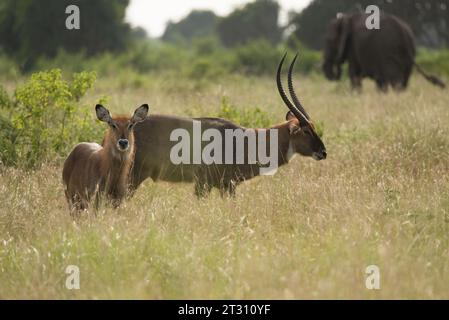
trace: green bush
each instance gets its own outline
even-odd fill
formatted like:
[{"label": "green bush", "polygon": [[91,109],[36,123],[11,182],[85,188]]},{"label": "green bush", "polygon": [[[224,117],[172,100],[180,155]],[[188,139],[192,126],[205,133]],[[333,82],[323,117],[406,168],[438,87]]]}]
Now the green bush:
[{"label": "green bush", "polygon": [[[284,52],[288,51],[288,58],[284,67],[285,72],[296,51],[299,55],[294,71],[306,74],[321,74],[322,52],[308,49],[298,41],[290,38],[289,47],[275,46],[265,40],[257,40],[235,48],[224,48],[216,38],[212,37],[195,38],[190,45],[184,45],[161,42],[154,40],[137,42],[130,46],[127,51],[119,54],[105,53],[88,57],[83,52],[75,53],[68,53],[61,49],[54,58],[41,58],[35,64],[35,71],[59,68],[68,74],[85,70],[94,70],[101,76],[120,76],[124,71],[144,75],[151,73],[167,73],[198,82],[208,81],[227,74],[234,73],[250,75],[274,75],[279,61]],[[449,50],[438,50],[418,49],[417,61],[426,71],[440,75],[449,76]],[[20,75],[17,67],[13,61],[0,53],[0,78],[17,79]],[[136,79],[130,82],[132,86],[143,86],[142,79]],[[343,77],[347,77],[347,72],[342,71]],[[342,67],[347,69],[347,63]]]},{"label": "green bush", "polygon": [[288,47],[289,55],[292,56],[298,53],[298,57],[295,69],[299,70],[303,73],[308,74],[314,72],[321,73],[322,57],[322,53],[316,50],[312,50],[308,48],[299,41],[295,36],[291,36],[288,40]]},{"label": "green bush", "polygon": [[196,55],[205,56],[209,56],[216,53],[220,50],[224,49],[221,47],[218,39],[214,37],[200,37],[202,38],[197,38],[193,39],[192,44]]},{"label": "green bush", "polygon": [[[66,75],[77,72],[81,72],[84,70],[95,70],[98,74],[105,75],[115,75],[118,70],[124,70],[124,55],[105,53],[90,57],[89,57],[83,52],[73,53],[69,53],[61,49],[58,52],[56,56],[52,58],[43,57],[38,59],[34,66],[32,71],[39,71],[53,69],[62,69]],[[130,64],[129,60],[127,63]]]},{"label": "green bush", "polygon": [[324,134],[324,123],[321,121],[319,121],[314,123],[315,130],[319,137],[322,138],[323,138]]},{"label": "green bush", "polygon": [[199,80],[212,77],[217,74],[213,64],[211,60],[206,58],[202,58],[204,59],[198,59],[193,63],[191,67],[187,69],[186,74],[191,78],[197,80]]},{"label": "green bush", "polygon": [[250,107],[240,108],[230,103],[228,98],[226,96],[222,97],[220,109],[216,117],[224,118],[244,127],[259,128],[266,128],[271,125],[271,121],[269,115],[264,111],[258,107]]},{"label": "green bush", "polygon": [[21,166],[29,168],[37,166],[44,161],[52,159],[58,155],[65,155],[76,141],[91,140],[97,133],[90,120],[88,109],[80,105],[79,101],[93,85],[96,75],[92,72],[83,72],[74,74],[71,83],[62,79],[61,70],[55,69],[45,72],[39,72],[32,75],[30,79],[16,89],[13,98],[3,96],[2,100],[7,102],[0,105],[0,114],[9,113],[9,120],[1,116],[0,121],[1,132],[0,137],[1,152],[0,157],[1,162],[6,165]]},{"label": "green bush", "polygon": [[0,53],[0,76],[1,78],[10,79],[17,79],[20,74],[19,68],[18,67],[16,63],[5,55]]},{"label": "green bush", "polygon": [[282,54],[282,52],[265,40],[258,40],[239,47],[235,49],[235,64],[234,68],[236,72],[243,73],[254,74],[258,75],[263,74],[274,74],[276,69],[276,65]]},{"label": "green bush", "polygon": [[136,46],[130,49],[129,52],[122,57],[122,66],[130,66],[138,72],[159,71],[164,71],[168,70],[179,69],[184,65],[189,63],[188,59],[189,51],[182,47],[177,47],[171,44],[153,42],[151,43],[144,43]]},{"label": "green bush", "polygon": [[224,55],[213,55],[211,56],[200,56],[193,59],[191,65],[186,66],[184,70],[184,74],[189,78],[198,82],[211,80],[223,75],[229,73],[230,67],[230,63],[224,59],[228,58]]},{"label": "green bush", "polygon": [[305,74],[309,74],[313,72],[321,73],[322,56],[320,52],[318,51],[304,49],[298,51],[299,53],[298,59],[295,65],[295,69]]},{"label": "green bush", "polygon": [[4,88],[0,85],[0,108],[3,109],[10,109],[11,105],[12,107],[12,102],[8,94]]},{"label": "green bush", "polygon": [[37,59],[34,65],[33,70],[47,70],[57,68],[62,69],[66,72],[80,72],[86,69],[89,60],[84,52],[73,53],[69,53],[62,49],[59,49],[57,53],[54,57],[41,57]]},{"label": "green bush", "polygon": [[[277,63],[286,49],[275,46],[264,40],[258,40],[232,49],[222,47],[216,38],[211,37],[195,38],[191,46],[153,41],[140,42],[129,47],[127,51],[120,54],[106,53],[90,57],[86,56],[83,52],[77,53],[68,53],[62,50],[53,58],[41,58],[35,64],[35,71],[59,68],[68,73],[79,72],[83,70],[95,70],[100,76],[115,76],[125,70],[141,74],[146,74],[150,72],[171,73],[197,81],[209,80],[226,74],[233,73],[256,75],[272,75],[276,72]],[[303,73],[320,72],[321,58],[321,52],[305,49],[298,44],[299,50],[289,48],[289,59],[297,50],[300,54],[295,70]],[[0,58],[0,72],[2,63]]]},{"label": "green bush", "polygon": [[12,126],[11,120],[4,116],[4,114],[10,114],[13,106],[13,102],[4,88],[0,84],[0,111],[2,111],[0,114],[0,161],[4,163],[9,165],[14,162],[14,156],[15,152],[14,145],[17,134],[17,132],[13,125]]},{"label": "green bush", "polygon": [[419,49],[416,61],[425,71],[432,73],[449,77],[449,49],[441,50],[437,50]]}]

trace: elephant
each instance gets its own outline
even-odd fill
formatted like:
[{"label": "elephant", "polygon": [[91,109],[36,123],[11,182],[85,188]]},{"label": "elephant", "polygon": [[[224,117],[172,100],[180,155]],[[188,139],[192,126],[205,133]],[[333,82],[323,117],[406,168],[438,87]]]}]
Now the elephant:
[{"label": "elephant", "polygon": [[397,90],[404,90],[407,86],[413,67],[429,81],[435,85],[445,88],[444,82],[435,76],[426,73],[415,61],[416,48],[413,33],[408,24],[396,16],[381,12],[379,19],[379,29],[369,29],[365,22],[369,16],[363,13],[341,14],[331,21],[328,27],[325,43],[323,70],[326,77],[330,80],[339,80],[342,72],[342,64],[348,61],[348,70],[352,88],[361,90],[361,80],[365,77],[373,79],[380,91],[387,91],[389,86]]}]

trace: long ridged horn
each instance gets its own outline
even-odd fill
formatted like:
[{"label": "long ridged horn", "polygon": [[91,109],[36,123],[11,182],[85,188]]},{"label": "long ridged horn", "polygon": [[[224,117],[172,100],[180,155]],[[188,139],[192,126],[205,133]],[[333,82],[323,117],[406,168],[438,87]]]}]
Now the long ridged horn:
[{"label": "long ridged horn", "polygon": [[310,117],[307,113],[297,97],[297,96],[294,90],[293,85],[292,75],[294,66],[295,63],[299,53],[297,53],[294,58],[289,68],[288,77],[288,89],[294,104],[309,121]]},{"label": "long ridged horn", "polygon": [[277,71],[277,75],[276,79],[277,81],[277,87],[280,95],[283,101],[290,110],[296,117],[300,122],[304,122],[308,123],[309,122],[305,115],[292,104],[285,93],[285,92],[282,85],[281,78],[282,65],[287,55],[287,53],[285,53],[279,64]]}]

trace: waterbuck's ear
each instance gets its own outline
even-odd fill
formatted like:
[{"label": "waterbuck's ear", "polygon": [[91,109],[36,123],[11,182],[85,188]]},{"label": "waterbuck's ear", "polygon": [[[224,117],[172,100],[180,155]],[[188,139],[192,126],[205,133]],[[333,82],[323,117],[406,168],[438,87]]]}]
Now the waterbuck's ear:
[{"label": "waterbuck's ear", "polygon": [[286,117],[286,121],[290,121],[292,118],[296,118],[294,114],[290,111],[288,111],[285,117]]},{"label": "waterbuck's ear", "polygon": [[300,130],[301,132],[301,127],[294,123],[290,123],[289,126],[290,135],[291,134],[295,134],[299,132]]},{"label": "waterbuck's ear", "polygon": [[148,104],[143,104],[143,105],[136,109],[133,116],[131,120],[131,122],[136,123],[145,120],[145,119],[147,116],[149,109],[149,108]]},{"label": "waterbuck's ear", "polygon": [[97,117],[99,120],[104,122],[111,123],[112,121],[111,115],[110,114],[108,110],[103,106],[99,104],[97,104],[95,108]]}]

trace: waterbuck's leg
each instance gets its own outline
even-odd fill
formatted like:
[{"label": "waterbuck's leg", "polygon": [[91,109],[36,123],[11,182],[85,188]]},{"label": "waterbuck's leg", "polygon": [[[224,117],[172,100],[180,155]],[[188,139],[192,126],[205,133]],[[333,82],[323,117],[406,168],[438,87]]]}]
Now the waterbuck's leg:
[{"label": "waterbuck's leg", "polygon": [[121,202],[121,199],[112,199],[112,205],[114,209],[116,209],[120,206]]},{"label": "waterbuck's leg", "polygon": [[236,193],[236,186],[237,186],[235,182],[233,181],[232,180],[228,187],[227,191],[229,195],[229,196],[234,198]]},{"label": "waterbuck's leg", "polygon": [[94,198],[94,207],[95,211],[98,211],[100,206],[101,199],[100,198],[100,193],[98,192],[96,192]]},{"label": "waterbuck's leg", "polygon": [[87,202],[83,200],[83,198],[78,194],[74,194],[74,195],[70,197],[69,203],[70,209],[70,214],[73,219],[77,219],[80,218],[82,211],[83,213],[86,208],[87,210]]},{"label": "waterbuck's leg", "polygon": [[211,186],[205,181],[198,179],[195,182],[195,195],[199,198],[203,198],[209,195],[209,194],[211,190]]},{"label": "waterbuck's leg", "polygon": [[71,195],[68,199],[70,216],[74,219],[77,219],[80,215],[81,208],[80,207],[80,203],[77,199],[76,195]]},{"label": "waterbuck's leg", "polygon": [[226,197],[224,196],[235,197],[235,193],[236,187],[237,185],[235,181],[232,180],[228,181],[222,182],[219,188],[220,194],[222,198]]},{"label": "waterbuck's leg", "polygon": [[118,188],[111,190],[111,192],[109,195],[110,202],[115,210],[116,209],[117,209],[121,204],[123,197],[124,199],[125,193],[125,192],[119,188],[117,189]]},{"label": "waterbuck's leg", "polygon": [[130,198],[132,197],[139,186],[143,181],[145,179],[141,179],[141,175],[139,171],[135,168],[133,168],[131,173],[130,175],[130,179],[128,187],[128,196],[126,197]]},{"label": "waterbuck's leg", "polygon": [[210,183],[208,178],[207,169],[201,168],[203,169],[198,169],[196,173],[194,178],[195,188],[195,195],[199,198],[203,198],[209,195],[210,192],[212,187]]}]

